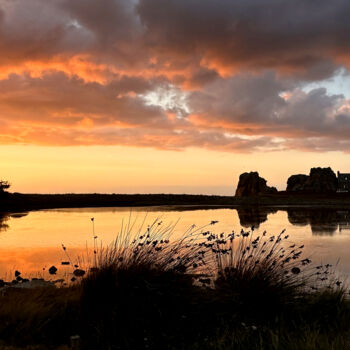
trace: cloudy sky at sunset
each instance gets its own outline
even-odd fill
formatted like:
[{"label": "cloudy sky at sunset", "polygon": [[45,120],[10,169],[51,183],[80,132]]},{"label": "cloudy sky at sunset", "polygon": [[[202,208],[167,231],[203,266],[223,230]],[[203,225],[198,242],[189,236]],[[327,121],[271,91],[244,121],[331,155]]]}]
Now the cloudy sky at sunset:
[{"label": "cloudy sky at sunset", "polygon": [[345,0],[110,0],[0,0],[0,177],[11,182],[16,192],[154,192],[232,194],[240,173],[255,169],[273,185],[283,190],[289,174],[308,172],[311,166],[330,166],[335,170],[350,171],[350,1]]}]

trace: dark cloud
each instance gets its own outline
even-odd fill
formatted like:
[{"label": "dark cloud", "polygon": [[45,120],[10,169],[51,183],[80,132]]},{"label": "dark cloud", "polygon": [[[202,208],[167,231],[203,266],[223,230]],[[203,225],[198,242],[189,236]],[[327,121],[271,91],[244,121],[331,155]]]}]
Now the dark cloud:
[{"label": "dark cloud", "polygon": [[350,2],[342,0],[329,1],[325,0],[316,1],[244,0],[233,1],[227,0],[218,2],[211,0],[170,0],[165,3],[161,0],[140,0],[137,10],[146,29],[145,39],[155,51],[165,52],[169,57],[174,54],[185,56],[198,55],[204,64],[221,69],[233,69],[237,66],[253,69],[278,68],[286,71],[291,70],[311,79],[322,79],[332,74],[337,67],[335,60],[338,54],[348,55],[350,46],[346,37],[350,27],[347,15],[350,11]]},{"label": "dark cloud", "polygon": [[203,91],[192,93],[189,97],[189,105],[196,115],[193,121],[203,127],[214,127],[249,134],[267,134],[282,137],[331,137],[347,139],[350,134],[350,116],[349,101],[345,99],[343,95],[328,95],[326,88],[319,88],[306,92],[302,90],[292,81],[277,78],[274,74],[267,73],[262,75],[240,75],[233,78],[218,81],[207,86]]},{"label": "dark cloud", "polygon": [[51,144],[121,144],[169,149],[183,149],[187,147],[198,147],[239,152],[290,149],[313,150],[349,150],[348,137],[350,133],[350,102],[343,96],[328,93],[325,88],[307,89],[307,84],[334,76],[343,67],[350,67],[350,43],[348,39],[350,2],[346,0],[298,0],[292,1],[270,0],[129,0],[30,0],[0,0],[0,105],[1,143],[20,142]]},{"label": "dark cloud", "polygon": [[[56,55],[73,54],[91,55],[91,62],[108,63],[124,68],[129,67],[181,70],[191,70],[195,80],[214,78],[216,70],[222,74],[232,74],[238,69],[276,69],[287,74],[295,74],[305,79],[315,80],[329,77],[343,64],[349,63],[350,47],[347,34],[350,29],[350,24],[346,15],[350,12],[350,3],[345,0],[292,1],[268,0],[226,0],[218,2],[214,0],[171,0],[167,1],[155,0],[126,1],[122,0],[59,0],[49,1],[1,0],[2,11],[0,37],[3,44],[1,48],[7,58],[12,60],[48,58]],[[150,60],[155,58],[157,63],[150,64]],[[200,70],[204,68],[209,69],[206,73]]]},{"label": "dark cloud", "polygon": [[140,126],[151,125],[155,128],[162,128],[169,124],[169,120],[163,110],[158,107],[146,106],[143,100],[136,95],[151,89],[154,83],[143,79],[133,77],[129,79],[125,77],[106,85],[95,83],[86,83],[81,79],[74,77],[69,79],[63,72],[53,74],[47,74],[39,78],[24,76],[12,75],[8,79],[0,81],[0,119],[4,119],[15,123],[27,121],[35,123],[52,124],[72,126],[88,120],[92,125],[111,125],[118,123],[128,126]]},{"label": "dark cloud", "polygon": [[71,18],[75,20],[77,24],[87,29],[94,34],[99,45],[112,44],[118,44],[119,41],[125,42],[134,39],[137,35],[138,23],[138,19],[134,12],[134,6],[132,1],[116,0],[101,0],[97,1],[93,0],[66,0],[61,2],[62,8],[70,14]]}]

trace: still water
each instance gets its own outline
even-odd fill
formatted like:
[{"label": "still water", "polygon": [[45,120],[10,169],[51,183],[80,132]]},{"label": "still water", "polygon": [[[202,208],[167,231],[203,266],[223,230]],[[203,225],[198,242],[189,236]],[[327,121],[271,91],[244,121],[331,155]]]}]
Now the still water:
[{"label": "still water", "polygon": [[91,257],[91,250],[93,246],[93,230],[91,218],[94,218],[94,227],[95,233],[98,237],[98,244],[103,246],[111,243],[120,230],[122,223],[127,223],[130,217],[137,229],[145,218],[145,226],[160,217],[164,225],[177,223],[174,232],[174,236],[181,234],[193,224],[199,227],[207,224],[214,220],[219,222],[215,225],[208,228],[215,233],[225,232],[229,233],[233,230],[239,233],[242,227],[246,229],[254,226],[257,232],[267,231],[268,235],[275,235],[285,228],[289,236],[289,242],[305,245],[304,257],[310,257],[315,264],[328,263],[336,265],[336,270],[343,276],[350,276],[350,209],[343,210],[292,208],[287,210],[263,209],[254,208],[250,209],[213,209],[174,207],[157,207],[153,208],[100,208],[45,210],[19,214],[4,215],[0,216],[0,277],[8,280],[13,279],[14,270],[20,270],[25,277],[48,277],[47,269],[53,265],[59,267],[60,275],[65,274],[69,275],[72,269],[68,266],[61,266],[61,262],[69,259],[62,248],[64,244],[73,263],[86,264]]}]

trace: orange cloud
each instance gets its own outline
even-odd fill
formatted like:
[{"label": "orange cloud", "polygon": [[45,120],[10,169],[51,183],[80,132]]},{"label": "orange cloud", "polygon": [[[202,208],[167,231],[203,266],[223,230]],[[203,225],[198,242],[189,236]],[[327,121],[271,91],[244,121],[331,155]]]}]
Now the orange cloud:
[{"label": "orange cloud", "polygon": [[[350,131],[350,118],[349,103],[344,97],[329,94],[323,89],[315,89],[307,93],[302,90],[306,82],[319,81],[333,76],[341,66],[349,62],[348,38],[343,33],[349,24],[343,15],[350,8],[347,2],[319,0],[316,12],[314,3],[282,4],[273,0],[217,3],[212,0],[203,0],[200,7],[192,0],[170,0],[166,4],[160,0],[141,0],[133,2],[118,0],[82,0],[54,2],[17,0],[0,4],[0,122],[2,126],[0,137],[2,143],[30,143],[50,145],[74,145],[111,144],[164,149],[183,149],[187,147],[201,147],[241,152],[278,149],[285,146],[303,148],[300,143],[308,138],[307,149],[320,146],[323,150],[328,140],[330,149],[348,150],[346,138]],[[162,91],[174,91],[174,96],[166,93],[161,102],[145,98],[153,94],[161,95]],[[337,138],[345,142],[333,142]]]}]

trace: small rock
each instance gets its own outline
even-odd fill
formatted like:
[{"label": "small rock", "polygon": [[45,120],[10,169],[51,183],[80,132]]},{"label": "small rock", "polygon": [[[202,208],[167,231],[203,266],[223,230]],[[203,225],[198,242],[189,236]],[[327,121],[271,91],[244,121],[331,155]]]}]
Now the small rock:
[{"label": "small rock", "polygon": [[62,260],[61,265],[70,265],[70,262],[68,261],[63,261]]},{"label": "small rock", "polygon": [[54,266],[51,266],[48,271],[50,272],[48,273],[52,275],[56,274],[57,270],[58,269]]},{"label": "small rock", "polygon": [[75,275],[73,276],[80,277],[81,277],[85,275],[85,271],[81,269],[77,269],[75,270],[74,270],[73,274]]},{"label": "small rock", "polygon": [[293,267],[291,270],[292,273],[295,274],[299,274],[301,272],[300,268],[296,267]]}]

